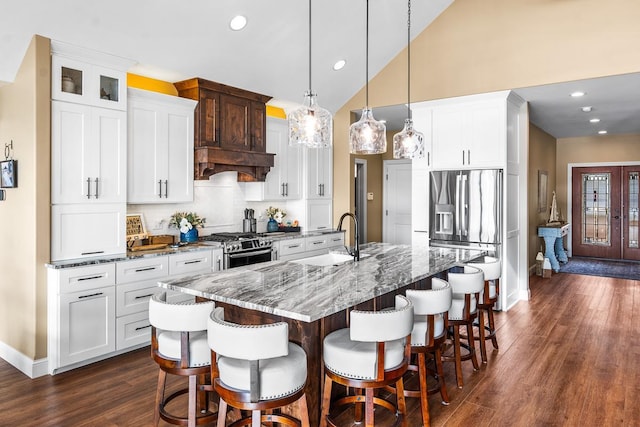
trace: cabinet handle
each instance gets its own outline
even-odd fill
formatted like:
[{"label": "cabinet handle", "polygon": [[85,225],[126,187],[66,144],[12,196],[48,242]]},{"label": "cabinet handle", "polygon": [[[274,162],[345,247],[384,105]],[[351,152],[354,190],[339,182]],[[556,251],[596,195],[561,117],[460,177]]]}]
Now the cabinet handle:
[{"label": "cabinet handle", "polygon": [[194,260],[190,261],[185,261],[184,264],[194,264],[202,262],[202,260]]},{"label": "cabinet handle", "polygon": [[80,254],[82,255],[95,255],[104,253],[104,251],[94,251],[92,252],[84,252]]},{"label": "cabinet handle", "polygon": [[168,198],[168,180],[165,180],[165,196],[163,197]]},{"label": "cabinet handle", "polygon": [[142,299],[151,297],[155,294],[152,293],[150,294],[143,295],[137,296],[136,295],[135,299]]},{"label": "cabinet handle", "polygon": [[162,180],[160,180],[158,181],[159,187],[159,192],[158,194],[159,198],[162,198]]},{"label": "cabinet handle", "polygon": [[286,195],[287,197],[288,195],[288,183],[285,183]]},{"label": "cabinet handle", "polygon": [[462,155],[463,165],[465,165],[465,154],[463,149],[462,153],[463,157]]},{"label": "cabinet handle", "polygon": [[105,276],[101,275],[99,275],[95,276],[83,277],[76,279],[79,281],[93,280],[102,278]]},{"label": "cabinet handle", "polygon": [[430,152],[427,152],[427,166],[430,166]]},{"label": "cabinet handle", "polygon": [[300,247],[302,245],[298,244],[296,245],[291,245],[287,246],[289,249],[296,248]]},{"label": "cabinet handle", "polygon": [[286,184],[282,183],[281,186],[281,194],[284,198],[285,195],[284,190],[284,185]]},{"label": "cabinet handle", "polygon": [[469,166],[471,162],[470,161],[470,149],[468,149],[467,152],[467,163]]},{"label": "cabinet handle", "polygon": [[217,261],[218,271],[222,270],[221,261],[221,260],[219,257]]},{"label": "cabinet handle", "polygon": [[103,292],[98,292],[100,293],[96,293],[87,295],[79,296],[78,299],[81,299],[93,297],[103,295]]},{"label": "cabinet handle", "polygon": [[323,241],[316,241],[311,244],[316,245],[324,243]]},{"label": "cabinet handle", "polygon": [[156,267],[146,267],[148,268],[144,268],[136,269],[135,272],[138,272],[151,271],[156,269]]},{"label": "cabinet handle", "polygon": [[98,199],[99,197],[99,179],[97,176],[95,179],[95,198]]},{"label": "cabinet handle", "polygon": [[146,325],[148,326],[143,326],[135,328],[136,331],[149,328],[152,326],[150,325]]},{"label": "cabinet handle", "polygon": [[87,197],[89,200],[91,196],[90,191],[91,183],[91,179],[89,178],[87,178]]}]

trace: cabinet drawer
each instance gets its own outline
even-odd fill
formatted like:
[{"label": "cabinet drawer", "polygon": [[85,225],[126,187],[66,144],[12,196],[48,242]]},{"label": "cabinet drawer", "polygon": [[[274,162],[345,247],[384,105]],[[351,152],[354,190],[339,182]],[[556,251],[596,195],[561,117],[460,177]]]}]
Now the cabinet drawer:
[{"label": "cabinet drawer", "polygon": [[148,312],[149,300],[153,295],[161,293],[163,290],[154,280],[125,284],[116,285],[116,315],[121,316],[141,312]]},{"label": "cabinet drawer", "polygon": [[212,261],[212,250],[204,250],[202,251],[197,251],[173,255],[169,255],[169,275],[179,275],[203,272],[211,272],[213,264]]},{"label": "cabinet drawer", "polygon": [[340,247],[344,246],[344,233],[335,233],[337,234],[332,234],[328,236],[328,241],[329,239],[328,246],[329,248]]},{"label": "cabinet drawer", "polygon": [[305,240],[305,245],[306,251],[313,251],[327,248],[329,240],[327,235],[321,235],[323,236],[307,237]]},{"label": "cabinet drawer", "polygon": [[59,270],[59,293],[65,293],[82,291],[115,284],[115,264],[111,263],[107,263],[98,265],[73,268],[67,268]]},{"label": "cabinet drawer", "polygon": [[280,242],[280,256],[285,256],[298,253],[305,251],[305,238],[296,238],[298,239],[284,240]]},{"label": "cabinet drawer", "polygon": [[116,263],[116,274],[118,284],[128,283],[142,281],[150,279],[160,278],[168,276],[168,256],[160,256],[158,257],[154,257],[136,260],[121,262]]},{"label": "cabinet drawer", "polygon": [[146,311],[116,318],[116,350],[121,350],[130,347],[150,343],[151,339],[151,325],[148,316],[148,311]]}]

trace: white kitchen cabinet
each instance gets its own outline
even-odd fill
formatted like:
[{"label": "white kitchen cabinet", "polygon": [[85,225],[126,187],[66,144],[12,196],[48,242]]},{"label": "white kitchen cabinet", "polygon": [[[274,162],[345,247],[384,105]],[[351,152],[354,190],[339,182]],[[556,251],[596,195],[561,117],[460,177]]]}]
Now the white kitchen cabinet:
[{"label": "white kitchen cabinet", "polygon": [[49,371],[52,375],[56,369],[107,354],[114,351],[116,347],[115,332],[115,268],[112,263],[70,268],[49,270],[48,301],[48,353]]},{"label": "white kitchen cabinet", "polygon": [[58,261],[68,259],[83,258],[126,253],[126,232],[125,228],[126,204],[62,204],[51,206],[51,261]]},{"label": "white kitchen cabinet", "polygon": [[301,170],[302,160],[302,149],[297,146],[289,146],[288,125],[287,120],[267,117],[266,130],[266,152],[275,153],[274,164],[263,183],[253,182],[243,183],[246,201],[286,200],[295,200],[301,198],[302,190]]},{"label": "white kitchen cabinet", "polygon": [[278,258],[280,260],[289,260],[301,258],[305,258],[306,245],[304,236],[300,238],[288,239],[281,240],[279,243],[279,249],[280,247]]},{"label": "white kitchen cabinet", "polygon": [[311,199],[306,201],[306,231],[324,230],[328,230],[332,229],[333,219],[332,200],[328,199]]},{"label": "white kitchen cabinet", "polygon": [[412,166],[411,189],[412,197],[411,201],[412,205],[411,208],[412,214],[411,218],[412,224],[412,244],[417,245],[425,245],[429,243],[429,202],[431,158],[432,144],[432,109],[429,107],[414,106],[412,113],[415,129],[423,133],[425,146],[425,156],[420,159],[412,159]]},{"label": "white kitchen cabinet", "polygon": [[52,41],[52,99],[125,111],[127,106],[126,93],[127,84],[126,71],[135,62],[130,60]]},{"label": "white kitchen cabinet", "polygon": [[304,174],[306,182],[305,195],[305,199],[332,199],[333,152],[332,148],[304,148]]},{"label": "white kitchen cabinet", "polygon": [[496,97],[492,99],[480,99],[476,96],[473,100],[456,102],[452,104],[434,105],[432,111],[432,140],[433,169],[439,170],[454,169],[487,168],[500,168],[505,166],[506,140],[506,97]]},{"label": "white kitchen cabinet", "polygon": [[53,204],[70,203],[107,203],[126,202],[126,112],[57,101],[52,101],[52,169],[51,196]]},{"label": "white kitchen cabinet", "polygon": [[194,153],[194,110],[197,102],[193,100],[130,88],[128,92],[128,151],[127,202],[132,203],[173,203],[193,201]]}]

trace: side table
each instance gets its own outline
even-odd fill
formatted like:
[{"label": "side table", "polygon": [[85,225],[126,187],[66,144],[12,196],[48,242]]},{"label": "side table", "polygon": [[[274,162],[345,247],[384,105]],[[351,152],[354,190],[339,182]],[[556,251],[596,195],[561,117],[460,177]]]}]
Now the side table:
[{"label": "side table", "polygon": [[563,246],[563,237],[568,234],[570,227],[570,223],[562,223],[558,224],[549,224],[538,227],[538,236],[543,238],[545,242],[545,257],[549,258],[553,271],[558,272],[559,270],[559,262],[565,263],[568,262],[567,254]]}]

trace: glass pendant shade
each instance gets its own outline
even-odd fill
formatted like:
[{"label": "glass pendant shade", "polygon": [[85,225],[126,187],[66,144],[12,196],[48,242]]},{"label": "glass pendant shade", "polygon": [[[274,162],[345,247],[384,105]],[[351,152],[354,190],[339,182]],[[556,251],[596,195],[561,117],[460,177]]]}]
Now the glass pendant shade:
[{"label": "glass pendant shade", "polygon": [[316,148],[327,148],[332,146],[332,117],[330,112],[316,104],[315,97],[317,96],[309,91],[305,93],[305,105],[288,114],[289,144],[293,146],[298,145],[304,145]]},{"label": "glass pendant shade", "polygon": [[386,132],[386,125],[374,119],[371,109],[364,107],[361,118],[350,126],[349,138],[350,144],[350,154],[380,154],[385,153],[387,149]]},{"label": "glass pendant shade", "polygon": [[393,155],[395,159],[415,159],[424,157],[424,135],[413,128],[413,119],[407,118],[404,123],[404,127],[402,131],[394,135],[393,140]]}]

